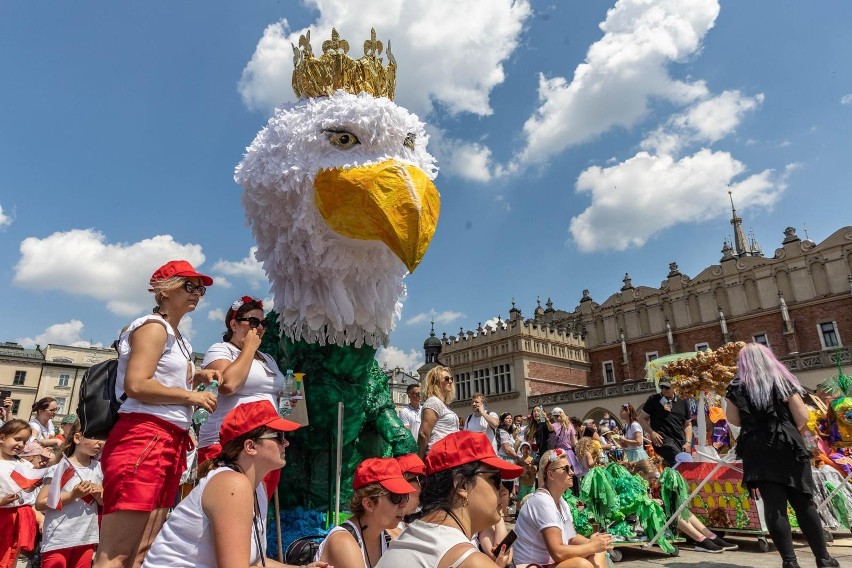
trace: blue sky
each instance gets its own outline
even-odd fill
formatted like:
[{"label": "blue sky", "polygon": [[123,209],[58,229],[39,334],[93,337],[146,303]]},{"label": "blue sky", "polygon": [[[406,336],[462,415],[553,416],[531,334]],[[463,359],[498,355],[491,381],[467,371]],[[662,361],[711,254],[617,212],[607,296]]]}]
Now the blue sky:
[{"label": "blue sky", "polygon": [[722,240],[731,235],[728,190],[732,190],[739,212],[769,256],[780,244],[784,228],[791,225],[818,242],[850,221],[849,165],[852,161],[852,36],[848,33],[852,4],[838,0],[811,4],[798,2],[681,0],[649,2],[462,0],[436,2],[343,0],[292,2],[187,1],[178,3],[7,2],[0,5],[0,237],[0,293],[5,298],[0,341],[109,344],[122,325],[153,305],[145,289],[150,272],[168,258],[185,257],[219,280],[187,323],[195,350],[203,351],[219,337],[224,309],[243,293],[268,297],[269,287],[249,253],[253,245],[232,171],[276,104],[293,101],[291,40],[310,27],[315,52],[333,25],[348,39],[357,58],[372,26],[382,41],[391,40],[399,68],[396,102],[416,113],[430,126],[429,151],[438,158],[442,211],[437,232],[422,264],[408,277],[403,316],[381,358],[393,365],[415,368],[433,315],[437,332],[455,333],[507,313],[513,296],[528,317],[538,296],[570,311],[586,288],[599,303],[618,289],[626,271],[635,285],[658,286],[674,260],[688,276],[719,260]]}]

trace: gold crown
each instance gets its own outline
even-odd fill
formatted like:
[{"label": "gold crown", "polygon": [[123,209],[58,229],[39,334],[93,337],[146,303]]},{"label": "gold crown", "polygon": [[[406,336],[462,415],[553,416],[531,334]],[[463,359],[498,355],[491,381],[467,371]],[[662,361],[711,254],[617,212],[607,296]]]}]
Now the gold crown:
[{"label": "gold crown", "polygon": [[396,63],[392,53],[390,41],[387,46],[388,65],[384,68],[380,55],[383,49],[382,42],[377,40],[375,30],[371,29],[371,39],[364,41],[364,56],[356,61],[345,54],[349,51],[349,44],[345,39],[341,39],[336,29],[332,29],[331,40],[327,40],[322,43],[323,54],[319,58],[315,58],[310,44],[310,31],[299,37],[299,47],[293,45],[294,55],[294,69],[292,77],[292,86],[298,99],[329,96],[339,89],[355,94],[366,92],[375,97],[386,97],[393,100],[395,91]]}]

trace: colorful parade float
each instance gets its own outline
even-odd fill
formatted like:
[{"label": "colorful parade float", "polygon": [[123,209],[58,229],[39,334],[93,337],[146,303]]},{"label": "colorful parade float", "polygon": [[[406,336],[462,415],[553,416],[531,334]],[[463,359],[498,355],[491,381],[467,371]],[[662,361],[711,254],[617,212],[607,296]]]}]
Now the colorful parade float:
[{"label": "colorful parade float", "polygon": [[242,203],[257,246],[256,256],[270,282],[274,300],[275,325],[262,348],[277,357],[280,367],[304,373],[304,394],[309,423],[292,436],[279,488],[284,545],[296,538],[321,531],[340,519],[341,505],[348,503],[354,469],[366,457],[395,456],[418,451],[415,440],[398,419],[385,375],[375,360],[377,348],[388,345],[389,334],[399,319],[406,289],[402,279],[420,263],[436,229],[441,200],[432,180],[438,175],[435,160],[426,149],[428,138],[423,121],[394,102],[397,66],[388,41],[386,51],[374,32],[363,44],[363,56],[355,60],[348,55],[350,44],[333,29],[316,56],[307,32],[294,47],[292,86],[299,101],[279,107],[250,145],[235,172],[235,180],[243,187]]},{"label": "colorful parade float", "polygon": [[[688,507],[707,527],[716,532],[757,536],[760,550],[768,552],[767,529],[763,516],[762,503],[751,498],[742,482],[742,462],[736,459],[736,442],[738,428],[727,424],[725,418],[726,402],[724,397],[727,387],[735,377],[737,356],[744,343],[726,343],[716,350],[672,355],[649,364],[646,379],[656,381],[663,376],[670,377],[679,396],[690,400],[693,410],[696,442],[693,454],[677,465],[677,469],[687,482],[689,488]],[[852,462],[848,454],[852,441],[852,380],[844,375],[838,363],[838,375],[821,384],[815,393],[806,393],[804,399],[810,410],[809,426],[820,450],[814,450],[813,473],[817,488],[815,499],[828,540],[836,533],[849,532],[852,507]],[[789,508],[791,524],[797,528],[794,512]]]}]

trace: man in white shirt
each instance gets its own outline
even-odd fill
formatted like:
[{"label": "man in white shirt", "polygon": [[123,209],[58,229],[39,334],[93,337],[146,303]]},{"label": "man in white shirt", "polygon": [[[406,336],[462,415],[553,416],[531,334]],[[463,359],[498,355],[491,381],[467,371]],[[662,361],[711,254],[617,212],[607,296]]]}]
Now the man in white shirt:
[{"label": "man in white shirt", "polygon": [[421,422],[421,388],[419,384],[412,384],[407,387],[406,393],[409,400],[409,404],[402,408],[399,413],[399,417],[403,424],[411,433],[415,440],[417,440]]},{"label": "man in white shirt", "polygon": [[484,433],[494,447],[497,451],[496,430],[499,425],[499,416],[494,412],[488,412],[485,405],[486,399],[484,394],[480,393],[475,393],[472,398],[471,407],[473,411],[467,418],[463,430]]}]

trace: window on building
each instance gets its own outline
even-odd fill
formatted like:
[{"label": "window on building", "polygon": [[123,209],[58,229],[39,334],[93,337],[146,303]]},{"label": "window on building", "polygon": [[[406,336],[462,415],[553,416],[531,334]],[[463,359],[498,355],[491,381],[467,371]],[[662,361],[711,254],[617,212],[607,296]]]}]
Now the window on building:
[{"label": "window on building", "polygon": [[456,396],[457,400],[468,400],[472,395],[470,380],[470,373],[465,372],[455,374],[456,392]]},{"label": "window on building", "polygon": [[501,394],[511,392],[513,389],[511,371],[511,364],[501,364],[493,367],[492,372],[495,394]]},{"label": "window on building", "polygon": [[58,383],[57,386],[61,388],[65,388],[69,387],[70,379],[70,374],[66,374],[64,373],[59,375]]},{"label": "window on building", "polygon": [[615,382],[614,366],[612,361],[606,361],[602,363],[603,378],[604,384],[614,384]]},{"label": "window on building", "polygon": [[654,360],[658,358],[658,353],[659,352],[656,351],[652,352],[648,352],[645,354],[646,362],[649,362]]},{"label": "window on building", "polygon": [[753,341],[762,345],[769,347],[768,336],[764,333],[759,333],[761,334],[757,334],[753,335]]},{"label": "window on building", "polygon": [[21,403],[20,399],[13,399],[12,402],[11,413],[16,416],[18,412],[20,407],[20,403]]},{"label": "window on building", "polygon": [[15,386],[24,385],[26,378],[27,371],[21,370],[16,370],[14,374],[13,383],[11,383]]},{"label": "window on building", "polygon": [[62,415],[66,415],[66,404],[67,400],[66,397],[56,397],[56,402],[58,406],[57,414]]},{"label": "window on building", "polygon": [[708,351],[710,348],[708,343],[706,342],[701,342],[703,343],[699,343],[695,344],[695,351],[700,352]]},{"label": "window on building", "polygon": [[827,349],[841,346],[840,340],[836,324],[836,322],[833,321],[829,322],[818,323],[820,339],[823,349]]}]

